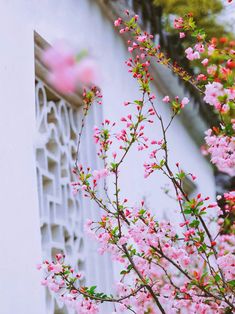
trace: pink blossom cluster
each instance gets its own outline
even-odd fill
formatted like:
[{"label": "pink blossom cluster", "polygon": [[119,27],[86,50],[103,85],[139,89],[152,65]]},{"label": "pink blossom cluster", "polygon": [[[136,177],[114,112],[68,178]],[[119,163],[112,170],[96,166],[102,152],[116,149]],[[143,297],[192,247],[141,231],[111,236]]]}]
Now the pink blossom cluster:
[{"label": "pink blossom cluster", "polygon": [[[208,83],[205,87],[205,94],[204,101],[209,104],[215,107],[215,109],[224,113],[228,112],[229,110],[229,106],[227,103],[227,101],[235,99],[235,90],[233,89],[224,89],[223,85],[221,83],[217,82],[212,82],[214,83]],[[220,97],[224,99],[220,101]]]},{"label": "pink blossom cluster", "polygon": [[[198,295],[198,287],[194,286],[190,286],[190,277],[206,285],[211,279],[211,275],[204,275],[204,261],[193,245],[196,229],[190,229],[186,232],[189,238],[184,241],[177,240],[176,229],[168,222],[164,222],[158,223],[148,211],[140,208],[126,209],[126,216],[131,224],[128,228],[122,229],[122,236],[118,238],[117,227],[117,220],[110,215],[102,216],[102,227],[98,224],[96,229],[94,222],[89,222],[87,226],[91,235],[98,240],[100,246],[99,253],[109,252],[114,260],[122,264],[123,270],[128,269],[129,261],[122,253],[130,244],[135,252],[132,258],[136,268],[143,278],[149,278],[149,282],[165,309],[166,313],[177,313],[180,307],[184,306],[186,313],[223,313],[226,305],[222,303],[218,304],[212,298],[206,299]],[[159,313],[150,293],[145,288],[141,288],[141,283],[132,268],[127,272],[123,272],[124,276],[121,282],[118,283],[116,292],[118,300],[123,298],[116,306],[117,313],[121,313],[128,308],[132,309],[137,313],[142,313],[147,310],[151,313]],[[232,253],[229,253],[218,258],[218,266],[222,268],[225,278],[229,280],[234,279],[234,270]],[[67,305],[72,306],[76,305],[80,312],[81,302],[77,290],[73,291],[68,294],[63,296],[63,300]],[[99,302],[84,300],[90,308],[92,313],[98,313],[98,306]],[[57,293],[62,288],[61,282],[56,279]],[[188,275],[184,276],[175,268],[174,263]],[[167,279],[166,274],[171,278],[169,282]],[[50,264],[45,267],[50,270]],[[174,286],[170,283],[174,281]],[[128,280],[125,283],[126,276]],[[130,297],[124,298],[129,295],[130,293]],[[177,294],[178,298],[174,298]],[[136,290],[137,292],[131,295]]]},{"label": "pink blossom cluster", "polygon": [[182,17],[178,17],[180,18],[176,18],[174,21],[174,28],[177,29],[182,29],[184,24],[184,21]]},{"label": "pink blossom cluster", "polygon": [[198,59],[200,59],[200,55],[199,52],[194,50],[190,47],[185,50],[186,56],[187,59],[191,61]]},{"label": "pink blossom cluster", "polygon": [[[63,303],[70,308],[74,309],[76,313],[81,314],[86,314],[88,313],[97,314],[99,311],[98,307],[96,303],[82,297],[82,293],[80,293],[76,286],[79,286],[77,282],[82,278],[82,274],[78,272],[76,273],[72,268],[68,267],[64,264],[64,256],[61,254],[57,254],[55,262],[44,261],[41,265],[38,265],[38,269],[42,269],[45,277],[41,282],[42,285],[46,287],[54,294],[59,294],[59,300]],[[69,276],[74,276],[74,280],[73,286],[68,287],[68,280]],[[83,291],[81,287],[81,292],[85,292],[83,293],[86,294],[85,290]]]},{"label": "pink blossom cluster", "polygon": [[235,255],[231,253],[229,253],[225,255],[218,258],[217,261],[217,262],[219,266],[222,270],[226,280],[230,281],[231,280],[235,280]]},{"label": "pink blossom cluster", "polygon": [[[168,161],[167,131],[173,120],[183,107],[189,103],[187,96],[180,100],[178,96],[171,100],[169,96],[164,96],[163,101],[171,106],[172,116],[166,124],[161,116],[155,103],[157,97],[151,93],[151,65],[153,61],[170,66],[168,60],[152,42],[153,36],[140,30],[137,24],[138,16],[134,15],[127,23],[121,17],[114,22],[115,27],[120,27],[120,33],[131,33],[132,37],[128,41],[128,51],[135,54],[125,62],[130,73],[137,81],[142,96],[132,102],[126,101],[124,106],[134,105],[134,111],[121,117],[120,128],[114,130],[115,124],[106,119],[100,127],[94,127],[93,138],[98,148],[97,153],[104,163],[102,169],[95,170],[76,163],[73,172],[76,180],[72,183],[75,193],[81,190],[83,195],[96,203],[101,212],[99,221],[95,222],[89,219],[84,227],[86,231],[99,245],[98,253],[103,254],[108,253],[112,260],[121,265],[120,280],[117,284],[115,296],[97,292],[95,287],[85,287],[81,281],[82,274],[75,271],[65,263],[63,255],[58,254],[54,262],[46,261],[38,267],[44,271],[43,285],[59,296],[62,302],[79,313],[99,313],[100,303],[109,302],[115,304],[113,313],[123,313],[128,310],[138,314],[148,313],[155,314],[177,314],[182,312],[186,314],[196,313],[201,314],[223,314],[235,311],[234,286],[235,275],[234,234],[220,234],[227,219],[221,217],[223,211],[219,210],[217,215],[218,204],[209,202],[209,197],[205,197],[200,193],[190,198],[184,190],[184,180],[188,177],[195,181],[195,176],[182,170],[178,162],[174,169]],[[146,150],[151,161],[144,164],[146,178],[157,170],[168,178],[175,192],[172,197],[177,202],[182,219],[177,225],[167,221],[159,221],[142,200],[139,206],[131,204],[122,194],[119,180],[120,168],[133,145],[139,151]],[[233,130],[232,124],[207,131],[206,141],[212,162],[222,171],[234,176],[235,167]],[[224,106],[234,99],[234,89],[219,82],[208,83],[206,75],[197,79],[205,85],[205,101],[212,105],[223,114],[227,114]],[[207,52],[208,56],[213,54],[216,46],[212,43],[204,48],[203,36],[199,34],[195,46],[185,50],[189,60],[199,59],[201,54]],[[100,180],[105,179],[108,175],[112,176],[115,191],[111,197],[106,188],[103,199],[99,196]],[[146,125],[156,123],[160,125],[161,132],[158,139],[151,140],[145,133]],[[224,194],[226,205],[226,216],[234,209],[234,191]],[[86,115],[96,94],[86,92],[84,100]],[[212,215],[214,220],[218,220],[217,235],[212,232],[208,211]],[[175,27],[183,31],[187,21],[179,17],[175,22]],[[207,75],[212,75],[219,70],[212,65],[207,70]],[[73,60],[62,57],[62,61],[67,59],[65,67],[74,66]],[[206,58],[201,62],[205,67],[209,64]],[[112,152],[114,141],[118,150]],[[177,72],[179,68],[169,67]],[[125,15],[129,16],[131,12],[127,11]],[[110,162],[109,154],[113,157]],[[186,75],[187,80],[192,79]]]},{"label": "pink blossom cluster", "polygon": [[225,94],[224,89],[222,84],[217,82],[212,82],[214,83],[209,83],[206,85],[204,101],[211,105],[213,105],[216,109],[220,109],[221,105],[218,99],[219,96],[224,96]]},{"label": "pink blossom cluster", "polygon": [[224,199],[226,203],[225,208],[226,211],[232,213],[234,210],[235,212],[235,190],[233,190],[227,193],[224,193]]},{"label": "pink blossom cluster", "polygon": [[223,234],[218,237],[218,255],[221,256],[221,257],[226,255],[227,254],[232,254],[234,253],[235,241],[235,234]]},{"label": "pink blossom cluster", "polygon": [[212,130],[210,128],[206,133],[205,141],[208,146],[208,149],[207,149],[211,156],[211,162],[217,166],[219,170],[228,174],[231,176],[235,176],[235,137],[231,137],[224,135],[218,135],[214,134]]},{"label": "pink blossom cluster", "polygon": [[95,170],[93,171],[92,176],[93,174],[93,178],[96,182],[97,181],[108,176],[109,172],[108,169],[104,168],[105,169]]},{"label": "pink blossom cluster", "polygon": [[[187,104],[189,103],[189,99],[186,97],[184,97],[181,102],[182,108]],[[163,99],[162,100],[162,101],[167,103],[170,102],[170,99],[168,95],[166,97],[165,95]],[[179,99],[179,98],[177,95],[175,98],[175,101],[178,101]]]},{"label": "pink blossom cluster", "polygon": [[73,192],[75,196],[77,194],[79,190],[84,192],[85,197],[86,196],[88,191],[94,191],[97,187],[98,183],[101,179],[105,179],[109,174],[109,170],[106,168],[91,171],[91,168],[89,167],[85,169],[84,169],[82,165],[81,164],[76,166],[73,170],[73,172],[76,177],[76,181],[72,182],[71,185],[73,188]]},{"label": "pink blossom cluster", "polygon": [[77,87],[81,85],[85,85],[94,84],[97,80],[97,73],[96,66],[94,62],[91,58],[85,57],[80,60],[78,63],[74,52],[71,48],[66,45],[66,43],[61,41],[56,43],[53,47],[49,47],[48,49],[44,51],[42,55],[42,59],[45,64],[50,70],[48,77],[48,79],[54,88],[60,92],[65,93],[71,93],[76,91]]},{"label": "pink blossom cluster", "polygon": [[224,197],[226,201],[231,202],[235,202],[235,191],[231,191],[227,193],[224,193]]},{"label": "pink blossom cluster", "polygon": [[98,149],[98,156],[102,159],[106,159],[107,155],[107,151],[110,149],[113,142],[112,139],[112,130],[116,123],[111,123],[110,120],[106,119],[104,120],[106,121],[102,122],[102,128],[98,128],[97,126],[94,126],[93,130],[94,130],[93,136],[95,144],[98,144],[99,148]]}]

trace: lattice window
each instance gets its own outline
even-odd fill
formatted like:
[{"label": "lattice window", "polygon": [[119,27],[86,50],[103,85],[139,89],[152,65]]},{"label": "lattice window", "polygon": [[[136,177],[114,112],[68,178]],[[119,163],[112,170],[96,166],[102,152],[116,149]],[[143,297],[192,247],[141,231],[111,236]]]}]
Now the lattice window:
[{"label": "lattice window", "polygon": [[[41,234],[43,258],[50,259],[57,253],[63,251],[68,261],[73,267],[85,272],[83,229],[84,219],[79,196],[74,197],[70,183],[75,179],[72,176],[72,170],[76,156],[77,136],[81,118],[80,97],[75,94],[68,97],[61,95],[54,91],[47,80],[47,70],[40,61],[40,55],[42,50],[48,45],[39,35],[35,33],[35,56],[36,78],[35,94],[36,106],[36,116],[37,138],[35,144],[39,203],[41,226]],[[68,313],[68,310],[64,307],[55,299],[48,289],[46,289],[46,306],[48,314],[61,314]],[[84,284],[85,278],[82,283]]]},{"label": "lattice window", "polygon": [[[100,216],[100,210],[95,204],[77,195],[73,196],[70,182],[75,180],[72,176],[72,170],[76,156],[78,131],[80,127],[82,117],[81,98],[80,94],[63,95],[54,90],[47,79],[48,71],[39,59],[43,50],[49,45],[39,34],[35,33],[35,44],[36,108],[37,139],[35,145],[39,203],[40,212],[43,258],[51,259],[57,252],[62,250],[65,254],[69,264],[83,272],[85,276],[81,284],[93,285],[97,284],[100,290],[112,294],[113,280],[113,271],[112,264],[108,255],[102,256],[97,255],[97,244],[86,236],[83,236],[83,227],[85,219],[90,218],[97,222]],[[103,166],[102,162],[96,158],[96,148],[92,141],[93,126],[101,124],[102,112],[93,105],[87,117],[80,148],[79,161],[86,166],[90,166],[94,169],[98,169]],[[47,314],[66,314],[71,312],[56,301],[50,292],[46,290],[46,300]],[[111,304],[102,309],[103,314],[112,312],[113,308]],[[105,272],[100,272],[100,269],[105,269]]]},{"label": "lattice window", "polygon": [[[71,169],[74,165],[74,157],[76,153],[76,134],[78,134],[79,118],[79,109],[73,108],[71,104],[62,99],[54,100],[50,100],[51,91],[49,94],[43,82],[37,80],[36,87],[36,116],[38,137],[36,151],[37,173],[41,227],[43,258],[50,258],[62,250],[73,266],[77,266],[80,270],[84,269],[83,261],[83,241],[82,230],[83,220],[81,207],[78,198],[73,196],[70,182],[73,181]],[[48,313],[67,313],[65,312],[57,312],[56,305],[48,290],[46,298]]]}]

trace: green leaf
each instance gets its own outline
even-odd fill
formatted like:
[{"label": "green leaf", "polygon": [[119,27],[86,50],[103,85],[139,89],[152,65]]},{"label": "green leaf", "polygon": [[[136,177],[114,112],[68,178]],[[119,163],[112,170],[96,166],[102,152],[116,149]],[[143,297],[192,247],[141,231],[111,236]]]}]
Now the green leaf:
[{"label": "green leaf", "polygon": [[134,267],[131,265],[129,265],[127,268],[128,272],[129,271]]},{"label": "green leaf", "polygon": [[185,178],[185,174],[182,170],[180,173],[176,174],[176,177],[181,180]]},{"label": "green leaf", "polygon": [[219,282],[221,279],[219,275],[220,274],[216,274],[214,278],[215,280],[215,282]]},{"label": "green leaf", "polygon": [[190,227],[197,228],[198,227],[200,223],[199,220],[193,220],[189,225]]},{"label": "green leaf", "polygon": [[192,209],[186,209],[182,212],[184,212],[184,214],[191,214],[192,213]]},{"label": "green leaf", "polygon": [[137,100],[136,100],[133,102],[140,106],[144,105],[143,104],[143,101]]},{"label": "green leaf", "polygon": [[84,59],[82,58],[87,57],[88,53],[88,51],[86,50],[82,50],[81,52],[76,55],[76,61],[78,61],[78,62],[82,60],[80,59]]},{"label": "green leaf", "polygon": [[140,215],[144,215],[146,212],[147,211],[143,209],[142,208],[139,212]]},{"label": "green leaf", "polygon": [[163,158],[160,162],[160,167],[163,167],[165,163],[165,160]]},{"label": "green leaf", "polygon": [[91,293],[93,295],[97,287],[98,286],[93,286],[91,287],[90,288],[88,291],[90,295]]},{"label": "green leaf", "polygon": [[233,287],[235,287],[235,280],[232,280],[227,283]]},{"label": "green leaf", "polygon": [[208,274],[208,272],[204,272],[200,279],[201,282]]}]

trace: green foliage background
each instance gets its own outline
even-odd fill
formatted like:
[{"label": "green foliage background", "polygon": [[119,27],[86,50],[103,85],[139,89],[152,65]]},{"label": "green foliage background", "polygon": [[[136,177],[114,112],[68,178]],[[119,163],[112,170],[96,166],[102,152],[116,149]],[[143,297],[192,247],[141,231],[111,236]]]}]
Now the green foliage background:
[{"label": "green foliage background", "polygon": [[216,20],[217,14],[221,13],[223,9],[223,6],[220,0],[153,0],[154,4],[163,7],[163,14],[165,18],[166,28],[168,31],[172,31],[172,28],[170,26],[170,22],[169,15],[180,16],[184,16],[185,14],[192,13],[198,27],[206,30],[208,38],[215,37],[220,37],[224,35],[228,35],[228,32],[226,31],[224,26],[219,24]]}]

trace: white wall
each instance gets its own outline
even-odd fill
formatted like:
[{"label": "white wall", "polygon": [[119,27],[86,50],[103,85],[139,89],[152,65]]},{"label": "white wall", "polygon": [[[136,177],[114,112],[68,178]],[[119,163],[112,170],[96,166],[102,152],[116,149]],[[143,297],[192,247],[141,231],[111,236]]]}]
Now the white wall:
[{"label": "white wall", "polygon": [[0,9],[1,60],[0,65],[0,93],[1,97],[0,136],[1,149],[0,154],[0,171],[1,175],[0,192],[0,208],[1,212],[0,227],[0,290],[1,300],[0,313],[6,314],[21,313],[29,314],[33,313],[38,314],[45,313],[43,291],[40,285],[40,275],[35,266],[41,259],[41,253],[39,219],[34,153],[33,148],[33,133],[35,122],[34,91],[34,85],[33,34],[29,27],[25,27],[25,21],[16,18],[17,14],[10,11],[5,2],[0,2]]},{"label": "white wall", "polygon": [[[33,152],[33,133],[35,121],[34,106],[33,30],[35,30],[51,44],[58,38],[65,38],[78,49],[83,48],[89,48],[99,65],[102,73],[101,85],[104,96],[103,115],[112,120],[116,120],[124,114],[125,110],[122,104],[125,100],[138,99],[136,82],[131,79],[124,62],[128,57],[124,43],[117,35],[111,24],[99,9],[95,1],[87,0],[0,0],[0,23],[1,45],[0,80],[1,109],[0,124],[1,152],[0,156],[1,166],[1,186],[0,199],[1,209],[0,248],[2,255],[0,262],[0,286],[2,314],[13,314],[17,310],[17,314],[44,314],[42,290],[39,286],[39,276],[35,270],[34,266],[40,258],[40,243],[39,220],[35,174],[35,164]],[[163,193],[161,189],[165,181],[164,177],[154,175],[147,180],[143,178],[143,169],[142,165],[145,160],[144,153],[137,161],[136,152],[132,151],[126,163],[123,167],[124,172],[121,177],[123,190],[134,203],[143,196],[147,197],[149,205],[153,208],[158,216],[162,216],[164,211],[170,216],[175,210],[175,203],[171,202]],[[169,133],[170,151],[172,162],[178,161],[182,164],[184,169],[197,175],[198,179],[197,183],[203,190],[206,195],[214,195],[214,186],[212,170],[200,154],[199,149],[178,119]],[[159,137],[159,127],[151,127],[146,133]],[[164,119],[169,118],[169,111],[161,104],[160,109]],[[157,94],[159,100],[165,95]],[[100,281],[103,274],[100,271]]]}]

